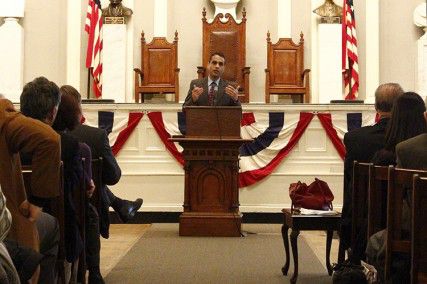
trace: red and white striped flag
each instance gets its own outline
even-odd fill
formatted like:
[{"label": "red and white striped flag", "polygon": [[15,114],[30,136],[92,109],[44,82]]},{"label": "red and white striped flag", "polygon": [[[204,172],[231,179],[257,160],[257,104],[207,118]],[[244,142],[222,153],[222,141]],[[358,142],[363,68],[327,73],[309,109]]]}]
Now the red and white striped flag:
[{"label": "red and white striped flag", "polygon": [[358,59],[357,48],[356,26],[353,3],[353,0],[344,0],[343,6],[342,27],[342,67],[345,91],[344,95],[346,100],[353,100],[358,97],[359,81]]},{"label": "red and white striped flag", "polygon": [[93,82],[94,94],[98,98],[102,96],[102,50],[103,46],[102,33],[102,12],[101,7],[100,0],[89,0],[88,5],[87,17],[86,19],[85,30],[88,34],[88,41],[86,63],[86,67],[91,68],[91,74],[93,78]]}]

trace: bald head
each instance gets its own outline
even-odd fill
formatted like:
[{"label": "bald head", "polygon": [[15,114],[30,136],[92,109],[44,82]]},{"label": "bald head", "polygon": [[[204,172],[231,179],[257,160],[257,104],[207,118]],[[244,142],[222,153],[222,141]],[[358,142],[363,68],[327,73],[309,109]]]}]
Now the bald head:
[{"label": "bald head", "polygon": [[391,112],[394,103],[398,96],[402,95],[404,92],[402,88],[399,84],[395,83],[387,83],[381,85],[376,89],[375,94],[375,108],[378,113],[382,115],[389,115]]}]

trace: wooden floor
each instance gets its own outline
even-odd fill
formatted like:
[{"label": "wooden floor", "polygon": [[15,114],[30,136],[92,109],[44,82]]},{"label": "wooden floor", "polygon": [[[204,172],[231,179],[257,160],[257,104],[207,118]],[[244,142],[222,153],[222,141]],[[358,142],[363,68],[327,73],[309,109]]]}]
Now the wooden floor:
[{"label": "wooden floor", "polygon": [[[149,224],[115,224],[110,226],[110,238],[107,240],[101,238],[101,273],[105,278],[108,274],[115,266],[128,252],[137,241],[141,238],[144,233],[150,226]],[[326,270],[326,263],[325,259],[326,251],[326,232],[320,231],[302,231],[300,236],[304,236],[306,241],[309,245],[325,268]],[[338,240],[333,238],[331,253],[331,263],[337,262],[338,244]]]}]

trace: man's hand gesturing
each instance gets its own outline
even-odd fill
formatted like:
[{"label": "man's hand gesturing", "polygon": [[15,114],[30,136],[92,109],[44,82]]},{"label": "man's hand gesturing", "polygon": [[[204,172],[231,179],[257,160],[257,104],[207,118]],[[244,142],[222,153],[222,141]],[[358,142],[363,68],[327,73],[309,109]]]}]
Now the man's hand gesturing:
[{"label": "man's hand gesturing", "polygon": [[192,98],[193,102],[196,102],[199,98],[199,96],[203,93],[203,89],[202,87],[198,87],[194,85],[194,86],[192,90]]},{"label": "man's hand gesturing", "polygon": [[225,93],[229,95],[234,101],[237,101],[238,99],[238,92],[239,86],[236,87],[236,88],[229,84],[230,85],[227,85],[225,89]]}]

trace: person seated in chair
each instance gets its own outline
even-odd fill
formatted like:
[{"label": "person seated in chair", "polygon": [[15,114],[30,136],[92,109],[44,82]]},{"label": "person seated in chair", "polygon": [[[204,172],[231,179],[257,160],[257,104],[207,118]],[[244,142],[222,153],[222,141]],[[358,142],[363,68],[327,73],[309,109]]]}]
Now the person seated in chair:
[{"label": "person seated in chair", "polygon": [[[55,283],[55,264],[58,252],[59,234],[58,222],[54,217],[46,213],[42,212],[42,208],[50,198],[56,198],[59,194],[59,188],[51,184],[59,184],[60,164],[60,137],[47,125],[39,121],[28,118],[15,110],[12,103],[5,99],[0,99],[0,149],[2,160],[0,167],[0,185],[7,200],[6,204],[11,213],[13,220],[11,231],[9,238],[17,241],[19,245],[31,248],[38,248],[42,256],[40,267],[39,283]],[[33,158],[31,189],[26,192],[23,182],[19,152],[31,153]],[[38,264],[38,260],[33,259],[32,263]],[[16,255],[11,253],[13,260]],[[23,93],[27,90],[26,84]],[[16,250],[21,253],[21,249]],[[29,264],[24,268],[29,268]]]},{"label": "person seated in chair", "polygon": [[225,69],[225,57],[221,52],[216,52],[211,54],[206,70],[208,74],[208,76],[202,79],[197,79],[191,81],[189,90],[183,106],[241,106],[240,102],[238,98],[238,87],[234,87],[230,82],[221,78]]},{"label": "person seated in chair", "polygon": [[108,212],[110,205],[118,215],[122,222],[126,223],[134,217],[136,213],[142,205],[143,201],[140,197],[134,201],[125,200],[118,197],[113,194],[107,185],[114,185],[121,179],[121,170],[112,152],[106,131],[102,129],[80,124],[82,116],[81,103],[81,95],[75,88],[69,85],[65,85],[60,88],[62,96],[75,98],[78,109],[77,115],[72,126],[69,126],[69,133],[80,141],[87,144],[91,149],[93,159],[98,159],[100,156],[103,160],[102,169],[102,184],[103,190],[101,191],[102,203],[101,205],[102,209],[99,213],[100,217],[100,233],[105,238],[109,238],[109,217]]}]

